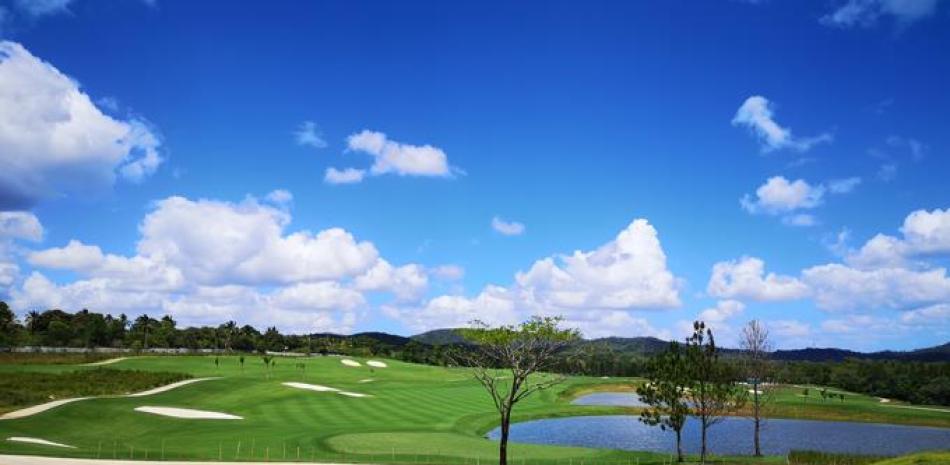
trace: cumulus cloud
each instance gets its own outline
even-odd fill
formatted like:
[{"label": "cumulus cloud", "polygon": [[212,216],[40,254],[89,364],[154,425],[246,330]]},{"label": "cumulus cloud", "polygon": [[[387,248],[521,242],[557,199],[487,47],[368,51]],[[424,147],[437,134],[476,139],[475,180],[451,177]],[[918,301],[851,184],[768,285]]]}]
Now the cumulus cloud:
[{"label": "cumulus cloud", "polygon": [[36,17],[68,12],[68,7],[72,0],[15,0],[15,4],[18,9],[31,16]]},{"label": "cumulus cloud", "polygon": [[281,206],[290,204],[293,200],[293,196],[292,193],[284,189],[277,189],[267,194],[265,198],[268,201]]},{"label": "cumulus cloud", "polygon": [[435,267],[430,270],[430,274],[439,279],[449,281],[455,281],[463,279],[465,274],[465,269],[458,265],[449,264]]},{"label": "cumulus cloud", "polygon": [[315,122],[311,121],[304,121],[297,129],[294,133],[295,140],[298,145],[319,149],[327,147],[327,143],[323,138],[319,131]]},{"label": "cumulus cloud", "polygon": [[492,218],[491,225],[495,231],[503,235],[510,236],[520,235],[524,233],[526,228],[525,228],[524,224],[516,221],[508,221],[496,216]]},{"label": "cumulus cloud", "polygon": [[869,27],[874,25],[883,17],[892,17],[901,27],[931,16],[936,12],[939,0],[848,0],[839,4],[835,10],[824,16],[819,20],[824,25],[844,28],[855,27]]},{"label": "cumulus cloud", "polygon": [[915,326],[950,325],[950,303],[942,303],[912,310],[901,313],[900,318],[901,323],[908,325]]},{"label": "cumulus cloud", "polygon": [[881,234],[877,234],[865,243],[860,249],[849,254],[846,258],[847,263],[858,268],[867,269],[883,267],[896,267],[911,266],[914,259],[934,255],[950,255],[950,208],[946,209],[920,210],[912,212],[906,217],[900,230],[902,238]]},{"label": "cumulus cloud", "polygon": [[448,295],[432,298],[422,306],[387,309],[389,314],[417,330],[461,325],[477,319],[493,324],[504,324],[522,320],[533,314],[561,315],[598,335],[605,330],[600,319],[609,314],[611,321],[627,322],[632,326],[615,328],[614,334],[630,334],[649,330],[650,334],[659,333],[637,318],[620,315],[634,310],[674,308],[680,305],[678,280],[667,267],[665,254],[659,242],[657,231],[643,218],[634,221],[612,240],[591,251],[576,251],[570,255],[545,258],[537,261],[526,271],[516,273],[514,283],[508,287],[488,285],[475,297]]},{"label": "cumulus cloud", "polygon": [[374,131],[365,130],[351,135],[347,139],[348,150],[369,154],[375,159],[369,171],[373,175],[379,175],[391,173],[403,176],[424,176],[447,177],[452,175],[446,154],[442,149],[429,145],[418,146],[390,140],[385,133]]},{"label": "cumulus cloud", "polygon": [[44,230],[38,219],[33,213],[22,211],[0,211],[0,240],[7,239],[24,239],[32,241],[39,241],[43,238]]},{"label": "cumulus cloud", "polygon": [[707,293],[712,296],[725,299],[738,299],[760,301],[770,301],[793,300],[805,298],[809,292],[808,287],[797,278],[771,273],[765,274],[765,262],[759,258],[746,256],[734,261],[725,261],[716,263],[713,267],[711,275],[707,288]]},{"label": "cumulus cloud", "polygon": [[63,246],[34,251],[26,257],[34,268],[68,270],[78,274],[77,280],[59,285],[37,270],[12,292],[17,308],[43,307],[92,308],[102,311],[170,313],[188,324],[217,322],[226,317],[261,325],[276,325],[296,331],[303,329],[339,330],[353,327],[358,312],[365,307],[367,292],[389,293],[401,301],[419,296],[428,280],[424,267],[414,264],[395,267],[380,257],[373,243],[358,240],[350,233],[337,227],[313,233],[306,231],[286,231],[291,219],[288,211],[257,202],[253,197],[237,203],[172,197],[156,202],[139,225],[140,238],[133,257],[104,253],[99,247],[74,240]]},{"label": "cumulus cloud", "polygon": [[146,122],[138,119],[118,120],[104,114],[80,88],[78,84],[51,65],[34,56],[17,42],[1,41],[0,46],[0,159],[0,209],[17,209],[30,207],[43,198],[63,194],[96,192],[111,187],[117,176],[135,183],[154,173],[163,160],[159,154],[160,140]]},{"label": "cumulus cloud", "polygon": [[327,184],[352,184],[361,182],[364,178],[365,174],[365,170],[350,168],[346,168],[341,170],[331,167],[326,169],[324,179]]},{"label": "cumulus cloud", "polygon": [[883,268],[866,270],[858,269],[839,264],[828,264],[811,267],[802,271],[802,279],[811,290],[817,307],[827,310],[850,310],[883,308],[900,309],[933,303],[950,301],[950,279],[943,268],[922,271],[918,271],[901,268]]},{"label": "cumulus cloud", "polygon": [[813,209],[823,204],[826,193],[835,194],[843,194],[852,192],[861,181],[858,177],[831,180],[824,184],[813,185],[802,179],[791,181],[782,176],[773,176],[757,189],[754,197],[747,194],[740,199],[740,204],[744,210],[752,214],[782,215],[783,223],[794,226],[812,226],[817,224],[817,220],[812,214],[795,213],[800,210]]},{"label": "cumulus cloud", "polygon": [[832,141],[832,136],[827,133],[815,137],[801,138],[793,137],[791,129],[782,126],[773,119],[774,107],[770,101],[764,97],[756,95],[746,99],[737,111],[732,121],[732,126],[744,126],[760,140],[762,152],[769,152],[782,149],[789,149],[801,152],[807,151],[818,144]]}]

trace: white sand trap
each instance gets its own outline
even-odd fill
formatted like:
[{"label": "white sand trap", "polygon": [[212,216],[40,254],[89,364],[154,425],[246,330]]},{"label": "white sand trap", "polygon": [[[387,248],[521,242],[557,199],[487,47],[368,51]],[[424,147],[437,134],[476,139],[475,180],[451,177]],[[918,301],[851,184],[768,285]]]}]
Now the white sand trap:
[{"label": "white sand trap", "polygon": [[[0,420],[16,419],[30,416],[70,403],[83,400],[95,398],[97,397],[82,397],[78,398],[73,398],[57,400],[7,413],[0,416]],[[145,391],[124,396],[101,396],[98,398],[121,397],[138,397],[156,394],[180,387],[189,384],[201,381],[220,379],[215,377],[208,378],[199,378],[186,380],[155,388]]]},{"label": "white sand trap", "polygon": [[95,362],[83,364],[83,366],[97,366],[108,365],[113,364],[127,359],[130,357],[117,357],[119,358],[114,358]]},{"label": "white sand trap", "polygon": [[364,379],[357,381],[360,383],[367,383],[375,381],[375,380],[371,378],[366,378],[368,379]]},{"label": "white sand trap", "polygon": [[42,445],[58,447],[67,448],[75,448],[75,446],[68,445],[54,442],[42,439],[29,437],[8,437],[7,441],[26,443]]},{"label": "white sand trap", "polygon": [[57,400],[11,412],[5,414],[0,416],[0,420],[15,419],[31,416],[59,406],[78,401],[87,399],[90,397],[81,397],[79,398],[73,398]]},{"label": "white sand trap", "polygon": [[352,392],[344,391],[339,391],[338,394],[343,395],[349,397],[359,398],[370,397],[369,395],[365,394]]},{"label": "white sand trap", "polygon": [[208,378],[201,378],[189,379],[154,388],[146,391],[130,394],[126,397],[139,397],[152,395],[168,391],[183,386],[194,383],[208,380],[221,379],[218,377],[210,377]]},{"label": "white sand trap", "polygon": [[341,390],[326,386],[294,382],[284,382],[283,385],[294,388],[301,389],[310,390],[320,392],[338,392]]},{"label": "white sand trap", "polygon": [[134,409],[135,411],[177,418],[190,419],[209,419],[232,420],[240,420],[244,417],[218,412],[197,410],[191,409],[167,407],[142,406]]},{"label": "white sand trap", "polygon": [[347,366],[354,367],[358,367],[362,366],[359,362],[349,359],[343,359],[342,358],[341,363]]},{"label": "white sand trap", "polygon": [[374,367],[380,368],[384,368],[388,367],[388,365],[381,361],[371,360],[366,362],[367,365]]},{"label": "white sand trap", "polygon": [[753,389],[749,389],[747,393],[752,394],[763,395],[763,391],[760,391],[762,390],[757,391]]},{"label": "white sand trap", "polygon": [[882,403],[889,403],[890,401],[890,399],[886,398],[879,398],[879,402]]}]

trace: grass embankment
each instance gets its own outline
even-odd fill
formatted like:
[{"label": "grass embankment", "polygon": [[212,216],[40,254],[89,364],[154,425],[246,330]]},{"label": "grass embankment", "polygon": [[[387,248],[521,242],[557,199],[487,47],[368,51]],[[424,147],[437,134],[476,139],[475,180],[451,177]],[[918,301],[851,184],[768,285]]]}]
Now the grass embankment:
[{"label": "grass embankment", "polygon": [[[0,440],[0,453],[34,454],[95,458],[107,458],[264,461],[322,461],[327,462],[475,464],[497,460],[497,444],[482,435],[497,424],[497,414],[488,396],[466,370],[385,361],[389,368],[363,366],[347,368],[336,356],[278,360],[274,368],[266,370],[259,356],[246,356],[242,367],[237,356],[220,358],[217,366],[213,356],[149,356],[123,360],[110,367],[161,372],[182,372],[197,377],[218,377],[222,379],[193,384],[145,398],[107,397],[69,404],[23,419],[0,421],[0,438],[15,436],[35,437],[71,445],[76,449],[61,449]],[[598,463],[604,465],[659,464],[669,460],[669,454],[517,444],[510,445],[512,464],[577,465]],[[565,415],[594,414],[625,411],[614,407],[575,407],[563,400],[563,391],[579,392],[592,384],[605,384],[606,380],[573,377],[565,383],[526,399],[517,409],[517,420]],[[142,405],[201,409],[243,416],[243,420],[188,420],[150,415],[133,410]],[[322,385],[368,395],[362,398],[290,388],[281,384],[289,381]],[[785,460],[777,457],[757,459],[739,457],[721,462],[739,464],[776,464]],[[20,370],[33,370],[34,366],[21,366]]]},{"label": "grass embankment", "polygon": [[121,370],[102,368],[94,368],[57,373],[35,372],[4,372],[0,378],[0,414],[53,400],[78,397],[124,394],[137,392],[183,380],[192,376],[180,373],[158,372],[135,370]]},{"label": "grass embankment", "polygon": [[883,460],[875,463],[872,465],[945,465],[950,464],[950,451],[941,451],[939,452],[930,452],[914,454]]},{"label": "grass embankment", "polygon": [[879,457],[866,455],[834,454],[807,451],[803,452],[796,451],[789,454],[788,465],[946,465],[950,464],[950,451],[941,451],[918,453],[890,458]]}]

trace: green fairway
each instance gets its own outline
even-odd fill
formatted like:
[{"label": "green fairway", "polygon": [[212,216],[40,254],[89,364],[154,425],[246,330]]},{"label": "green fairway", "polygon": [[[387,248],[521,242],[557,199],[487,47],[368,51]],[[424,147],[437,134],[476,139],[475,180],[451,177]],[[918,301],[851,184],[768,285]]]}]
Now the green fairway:
[{"label": "green fairway", "polygon": [[[186,373],[196,377],[220,377],[151,396],[92,399],[65,405],[30,417],[0,421],[0,438],[33,437],[75,446],[74,450],[0,440],[0,454],[36,454],[78,457],[264,461],[348,461],[390,463],[489,463],[496,458],[497,444],[482,437],[497,424],[497,416],[488,396],[465,370],[404,363],[387,359],[388,368],[370,368],[362,358],[360,367],[344,366],[340,357],[278,358],[275,367],[266,370],[260,356],[247,356],[243,370],[237,356],[221,357],[216,367],[213,356],[158,356],[133,358],[110,364],[109,368]],[[517,407],[515,420],[566,415],[627,413],[631,411],[612,407],[585,407],[570,405],[568,399],[580,392],[628,386],[635,380],[602,379],[574,377],[555,388],[527,399]],[[581,464],[596,459],[598,463],[661,463],[669,458],[666,454],[514,444],[510,450],[513,463]],[[240,420],[199,420],[167,417],[133,411],[140,406],[176,407],[225,413],[244,417]],[[855,396],[838,406],[807,401],[800,412],[870,410],[876,399]],[[27,370],[50,372],[91,369],[96,367],[49,365],[0,365],[0,373]],[[362,397],[348,397],[335,392],[319,392],[282,386],[284,382],[308,383],[366,395]],[[886,409],[882,415],[926,418],[943,413],[898,409]],[[775,405],[794,410],[801,402],[790,388],[780,394]],[[779,458],[753,459],[735,458],[726,463],[778,463]]]}]

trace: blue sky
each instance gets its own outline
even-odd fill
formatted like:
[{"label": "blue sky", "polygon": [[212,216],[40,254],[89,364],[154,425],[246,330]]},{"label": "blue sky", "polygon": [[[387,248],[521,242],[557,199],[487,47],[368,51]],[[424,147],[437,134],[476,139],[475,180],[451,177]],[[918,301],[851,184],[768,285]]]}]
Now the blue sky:
[{"label": "blue sky", "polygon": [[481,319],[494,323],[514,322],[533,314],[560,314],[589,335],[684,337],[687,323],[702,316],[730,343],[750,318],[767,322],[779,347],[913,348],[947,342],[950,331],[950,191],[947,187],[950,101],[950,7],[940,0],[468,3],[410,2],[118,2],[26,0],[0,3],[0,235],[0,293],[20,312],[46,307],[173,315],[184,325],[230,320],[291,330],[382,330],[404,334]]}]

